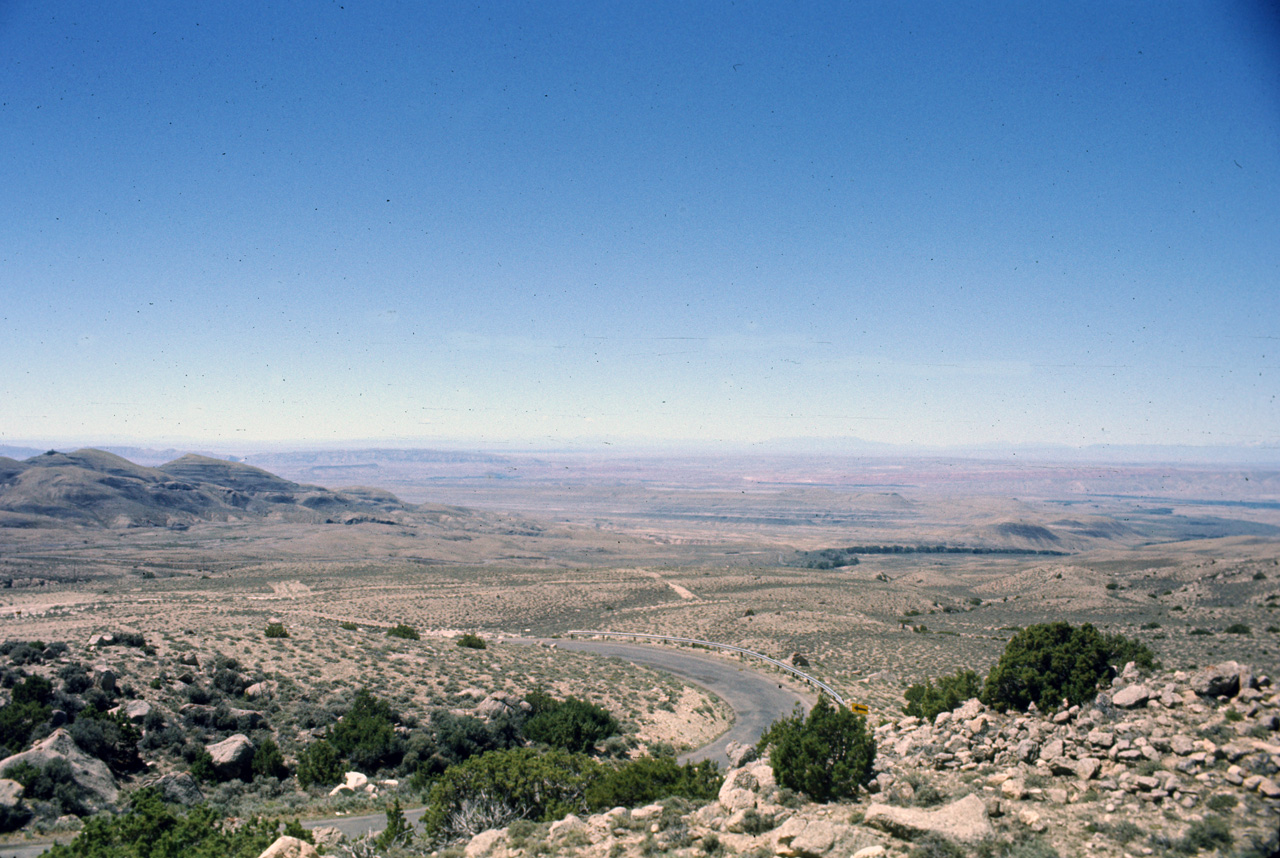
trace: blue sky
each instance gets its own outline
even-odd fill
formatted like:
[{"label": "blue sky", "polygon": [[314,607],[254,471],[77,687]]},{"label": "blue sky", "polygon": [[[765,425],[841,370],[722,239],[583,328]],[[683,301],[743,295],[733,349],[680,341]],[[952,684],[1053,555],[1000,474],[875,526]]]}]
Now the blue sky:
[{"label": "blue sky", "polygon": [[1280,324],[1280,17],[1259,3],[331,3],[0,3],[0,366],[0,441],[240,443],[755,443],[777,438],[857,438],[905,445],[1148,444],[1276,446],[1280,441],[1276,370]]}]

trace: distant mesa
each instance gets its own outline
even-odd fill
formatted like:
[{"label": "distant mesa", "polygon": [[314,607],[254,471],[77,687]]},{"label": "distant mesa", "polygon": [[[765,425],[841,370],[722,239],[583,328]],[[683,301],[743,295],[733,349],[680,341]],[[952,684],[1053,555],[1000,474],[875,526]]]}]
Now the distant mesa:
[{"label": "distant mesa", "polygon": [[338,491],[292,482],[252,465],[189,454],[155,468],[138,465],[122,457],[95,448],[66,453],[51,451],[21,461],[0,457],[0,527],[38,528],[71,524],[95,527],[168,527],[180,530],[198,521],[226,521],[258,518],[312,523],[339,522],[395,523],[395,515],[417,509],[382,489],[362,488]]}]

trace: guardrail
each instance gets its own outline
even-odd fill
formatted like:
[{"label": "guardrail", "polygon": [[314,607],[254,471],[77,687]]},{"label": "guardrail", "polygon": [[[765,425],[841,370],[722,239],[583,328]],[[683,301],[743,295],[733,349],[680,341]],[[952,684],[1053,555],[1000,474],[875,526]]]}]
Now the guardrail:
[{"label": "guardrail", "polygon": [[838,705],[843,707],[847,705],[845,699],[830,686],[814,677],[785,663],[757,652],[733,645],[695,639],[663,635],[592,630],[572,630],[565,633],[570,636],[580,635],[633,638],[689,644],[731,651],[757,658],[794,675],[825,693]]}]

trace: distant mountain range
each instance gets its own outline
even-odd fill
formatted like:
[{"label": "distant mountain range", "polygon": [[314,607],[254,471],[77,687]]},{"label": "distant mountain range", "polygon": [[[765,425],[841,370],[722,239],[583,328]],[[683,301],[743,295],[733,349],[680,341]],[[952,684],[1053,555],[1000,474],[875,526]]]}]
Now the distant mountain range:
[{"label": "distant mountain range", "polygon": [[396,523],[401,515],[418,509],[386,491],[369,488],[351,488],[337,491],[296,483],[247,464],[196,455],[185,455],[154,468],[143,466],[104,450],[84,449],[69,453],[51,451],[20,460],[0,456],[0,527],[37,527],[70,524],[106,527],[165,527],[181,529],[198,521],[225,521],[254,518],[296,522],[365,521]]}]

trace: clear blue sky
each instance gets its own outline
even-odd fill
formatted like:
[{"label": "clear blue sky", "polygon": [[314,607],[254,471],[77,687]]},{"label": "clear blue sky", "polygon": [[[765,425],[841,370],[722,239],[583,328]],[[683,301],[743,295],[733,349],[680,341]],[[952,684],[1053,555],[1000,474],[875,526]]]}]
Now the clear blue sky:
[{"label": "clear blue sky", "polygon": [[781,3],[0,2],[0,441],[63,442],[556,443],[853,438],[904,444],[1280,444],[1280,15],[1262,3]]}]

